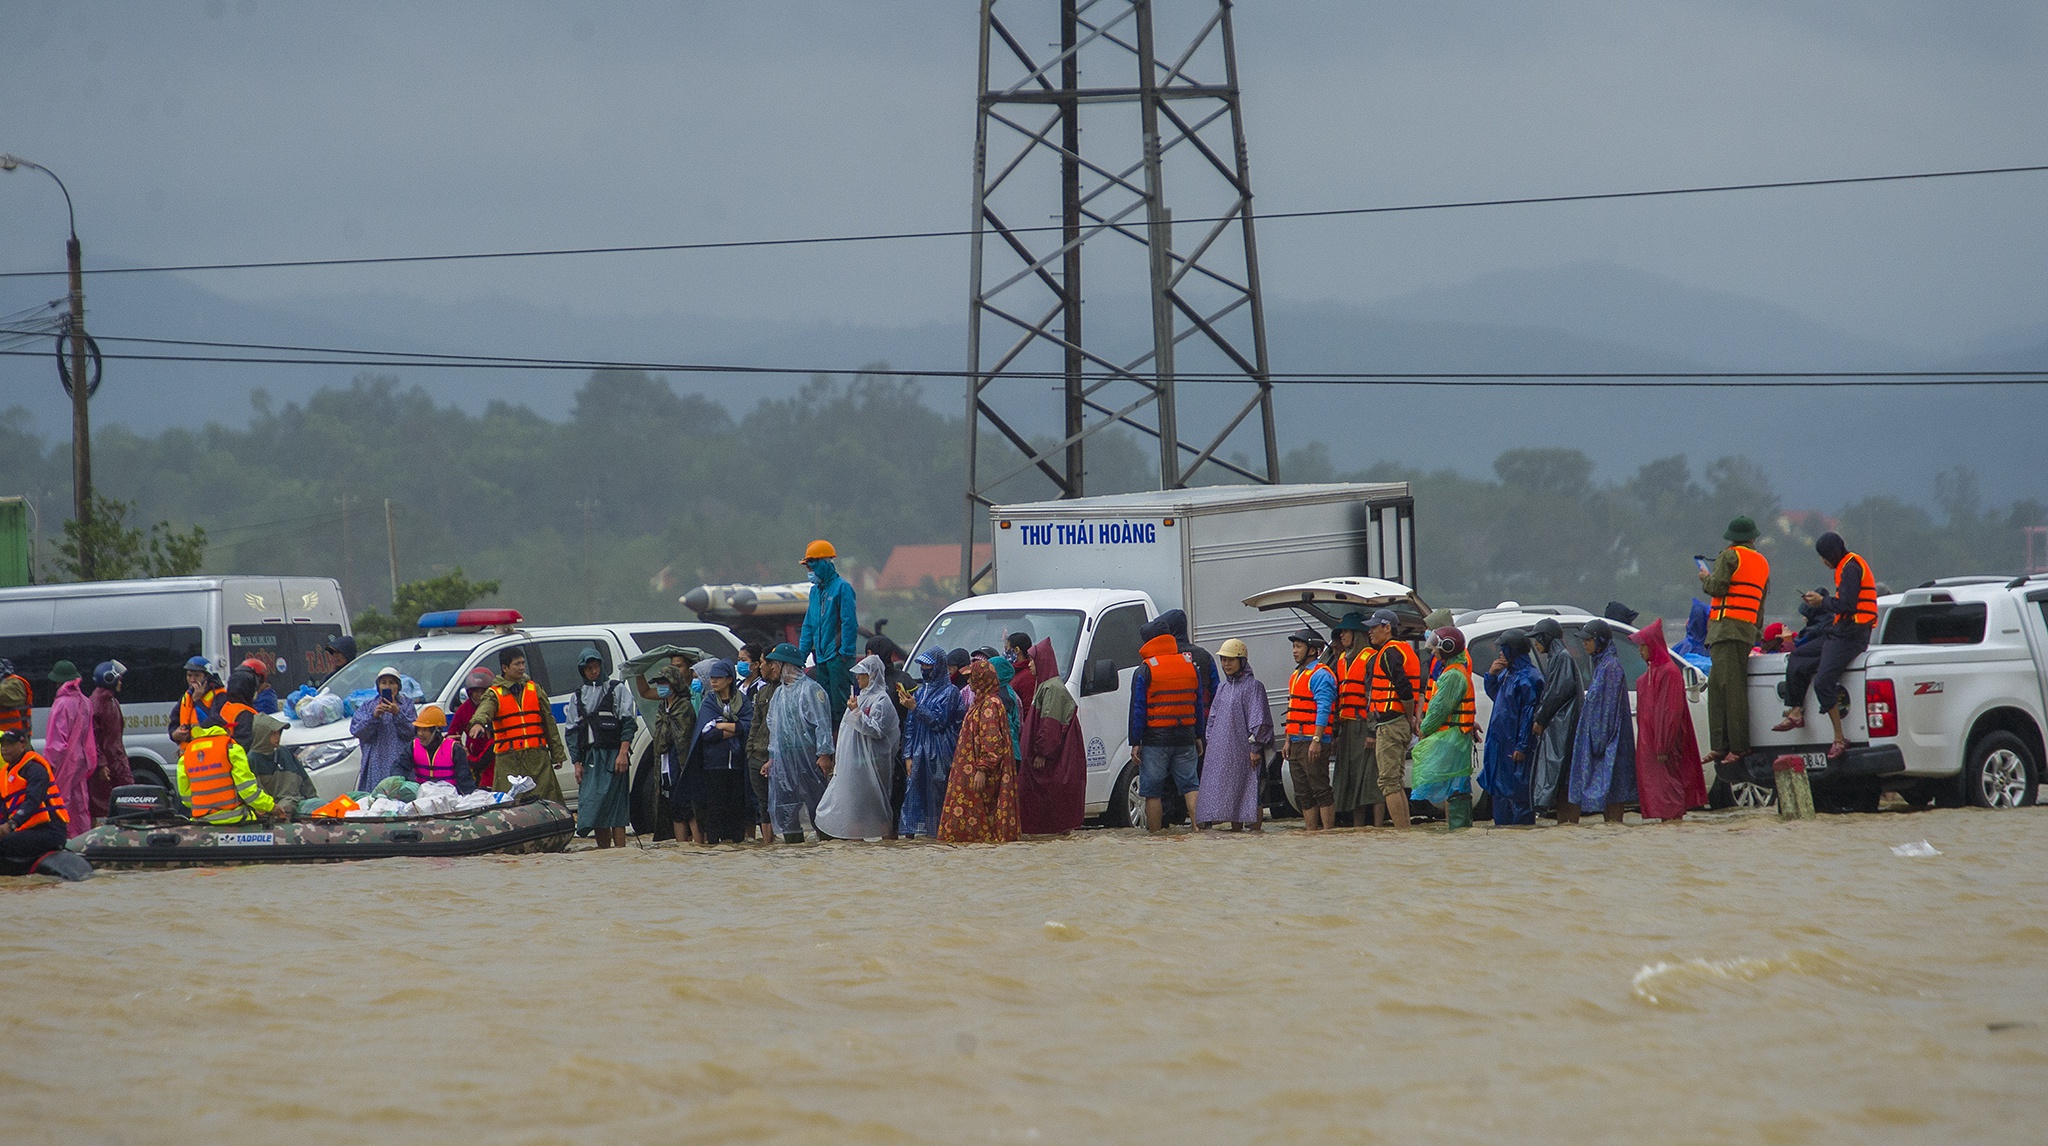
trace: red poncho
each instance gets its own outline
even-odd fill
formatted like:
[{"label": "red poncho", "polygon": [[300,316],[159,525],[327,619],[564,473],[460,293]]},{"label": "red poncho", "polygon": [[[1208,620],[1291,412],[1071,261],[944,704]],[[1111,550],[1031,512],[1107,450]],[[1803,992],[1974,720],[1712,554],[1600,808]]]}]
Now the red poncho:
[{"label": "red poncho", "polygon": [[1680,819],[1688,809],[1704,806],[1707,800],[1700,753],[1687,700],[1683,671],[1667,649],[1660,619],[1641,629],[1631,639],[1640,647],[1648,668],[1636,685],[1636,764],[1641,814],[1645,819]]}]

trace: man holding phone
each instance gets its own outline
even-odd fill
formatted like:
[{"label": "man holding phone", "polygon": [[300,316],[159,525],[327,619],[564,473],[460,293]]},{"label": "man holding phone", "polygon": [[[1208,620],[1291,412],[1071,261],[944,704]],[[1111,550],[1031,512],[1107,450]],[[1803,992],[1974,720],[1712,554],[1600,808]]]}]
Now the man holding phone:
[{"label": "man holding phone", "polygon": [[411,777],[411,752],[416,714],[414,702],[401,692],[401,676],[395,668],[383,667],[378,672],[375,683],[376,695],[374,699],[357,707],[351,717],[351,732],[358,740],[363,755],[357,790],[373,791],[378,783],[391,776]]}]

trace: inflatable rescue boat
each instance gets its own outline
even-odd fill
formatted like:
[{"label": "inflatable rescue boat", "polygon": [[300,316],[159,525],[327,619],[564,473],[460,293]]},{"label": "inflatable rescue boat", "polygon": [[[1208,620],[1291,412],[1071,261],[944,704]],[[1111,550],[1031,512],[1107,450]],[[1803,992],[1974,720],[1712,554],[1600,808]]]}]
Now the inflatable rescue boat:
[{"label": "inflatable rescue boat", "polygon": [[388,857],[455,857],[489,854],[520,854],[564,851],[575,832],[575,816],[562,804],[547,800],[530,801],[428,816],[341,818],[315,817],[214,827],[168,811],[114,818],[69,841],[69,849],[98,867],[143,868],[238,864],[335,862]]}]

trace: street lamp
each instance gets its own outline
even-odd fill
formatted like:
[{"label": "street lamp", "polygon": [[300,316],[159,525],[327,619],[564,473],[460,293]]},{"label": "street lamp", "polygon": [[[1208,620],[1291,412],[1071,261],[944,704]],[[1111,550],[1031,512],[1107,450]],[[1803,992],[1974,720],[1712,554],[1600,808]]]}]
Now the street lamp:
[{"label": "street lamp", "polygon": [[88,405],[87,344],[82,276],[82,252],[75,225],[75,213],[67,187],[53,171],[37,163],[9,154],[0,153],[0,171],[11,171],[19,167],[32,168],[52,177],[65,197],[69,227],[67,247],[70,294],[70,331],[72,346],[71,392],[73,420],[74,517],[77,523],[77,558],[81,579],[93,580],[96,564],[91,531],[91,474]]}]

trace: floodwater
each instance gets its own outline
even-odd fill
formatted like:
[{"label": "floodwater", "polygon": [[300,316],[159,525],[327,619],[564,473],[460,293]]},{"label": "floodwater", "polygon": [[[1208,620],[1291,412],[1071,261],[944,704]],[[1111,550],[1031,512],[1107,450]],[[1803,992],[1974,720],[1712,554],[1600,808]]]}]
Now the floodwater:
[{"label": "floodwater", "polygon": [[[0,891],[0,967],[6,998],[0,1096],[19,1141],[259,1143],[394,1140],[499,1142],[1911,1142],[2038,1141],[2048,1120],[2048,810],[1843,816],[1792,824],[1741,811],[1676,825],[1308,836],[1297,830],[1158,838],[1113,831],[998,848],[858,844],[685,852],[673,846],[552,856],[113,874],[77,886],[25,881]],[[1903,859],[1890,846],[1925,839],[1943,854]]]}]

